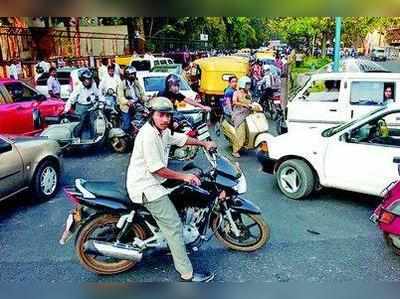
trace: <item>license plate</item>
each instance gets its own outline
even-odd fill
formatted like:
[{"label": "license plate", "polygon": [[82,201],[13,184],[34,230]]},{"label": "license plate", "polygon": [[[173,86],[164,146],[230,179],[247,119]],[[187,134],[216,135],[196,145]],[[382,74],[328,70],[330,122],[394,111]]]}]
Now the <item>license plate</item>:
[{"label": "license plate", "polygon": [[81,221],[81,209],[77,208],[69,214],[67,218],[64,231],[59,242],[61,245],[65,245],[69,240],[73,234],[76,227],[77,226],[75,225]]}]

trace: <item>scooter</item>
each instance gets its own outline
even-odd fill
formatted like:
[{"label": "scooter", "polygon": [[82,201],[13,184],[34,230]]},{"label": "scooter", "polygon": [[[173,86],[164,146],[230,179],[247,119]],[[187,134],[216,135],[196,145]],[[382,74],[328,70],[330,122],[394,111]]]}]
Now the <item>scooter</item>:
[{"label": "scooter", "polygon": [[[245,120],[246,126],[246,139],[244,144],[244,148],[248,150],[252,149],[256,149],[261,147],[266,146],[267,139],[269,126],[268,125],[268,121],[266,117],[260,104],[253,102],[251,110],[251,114],[247,116]],[[222,131],[224,135],[232,145],[234,139],[236,135],[236,130],[233,123],[231,119],[225,116],[221,124]]]},{"label": "scooter", "polygon": [[[400,180],[390,183],[382,192],[383,199],[370,218],[371,221],[378,225],[378,227],[382,230],[384,238],[387,244],[391,247],[395,254],[400,255]],[[400,157],[395,157],[392,162],[398,164],[398,170],[400,176]]]},{"label": "scooter", "polygon": [[83,131],[82,138],[75,138],[75,130],[79,123],[80,117],[79,115],[71,113],[65,114],[55,117],[46,117],[45,122],[50,125],[39,135],[48,137],[50,139],[57,140],[58,142],[64,150],[77,149],[87,149],[99,145],[103,145],[107,142],[110,143],[115,152],[122,153],[127,151],[130,146],[129,138],[127,135],[122,129],[113,127],[113,125],[107,117],[105,113],[106,109],[106,104],[99,101],[89,110],[96,115],[94,122],[95,137],[91,138],[87,129]]}]

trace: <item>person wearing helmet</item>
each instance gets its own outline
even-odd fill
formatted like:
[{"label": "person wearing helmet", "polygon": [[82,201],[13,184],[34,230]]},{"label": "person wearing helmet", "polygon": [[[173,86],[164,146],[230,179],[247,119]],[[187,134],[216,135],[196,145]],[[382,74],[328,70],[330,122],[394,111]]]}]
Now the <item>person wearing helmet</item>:
[{"label": "person wearing helmet", "polygon": [[121,111],[122,121],[122,128],[125,132],[129,132],[131,128],[131,124],[132,120],[131,110],[134,110],[135,116],[133,117],[137,118],[141,117],[138,112],[143,110],[143,106],[146,104],[147,98],[145,95],[143,87],[140,84],[137,78],[136,73],[136,68],[132,66],[128,66],[124,72],[124,79],[121,83],[117,91],[117,100],[119,107]]},{"label": "person wearing helmet", "polygon": [[82,84],[76,87],[71,94],[65,105],[64,112],[65,113],[69,112],[74,104],[75,106],[75,113],[81,116],[80,122],[75,129],[74,135],[79,139],[75,141],[79,143],[83,130],[85,126],[89,126],[90,130],[90,135],[93,140],[95,138],[94,119],[95,115],[91,111],[91,109],[96,102],[100,97],[100,93],[93,78],[93,73],[87,68],[83,68],[78,71],[78,77]]},{"label": "person wearing helmet", "polygon": [[240,156],[239,151],[243,146],[245,142],[246,134],[246,126],[245,121],[246,117],[250,114],[251,110],[251,103],[252,99],[250,90],[251,86],[251,79],[246,76],[239,78],[238,85],[238,90],[234,92],[232,102],[233,102],[232,119],[234,125],[236,130],[236,137],[232,145],[232,155],[237,158],[241,157]]},{"label": "person wearing helmet", "polygon": [[172,101],[173,104],[175,108],[177,107],[178,103],[183,101],[195,107],[197,107],[210,113],[211,109],[211,108],[195,101],[192,99],[185,96],[181,93],[179,92],[180,88],[180,79],[177,75],[173,74],[169,74],[166,78],[165,83],[165,88],[160,94],[159,92],[159,96],[165,97]]},{"label": "person wearing helmet", "polygon": [[203,274],[193,273],[193,268],[186,252],[183,236],[183,229],[181,221],[175,208],[168,196],[169,191],[161,184],[168,179],[180,181],[195,185],[201,185],[200,179],[196,175],[175,171],[168,168],[168,157],[170,145],[184,146],[185,145],[193,145],[202,146],[209,150],[216,147],[215,142],[201,141],[193,138],[181,133],[172,133],[171,129],[172,115],[174,111],[174,107],[171,101],[164,97],[157,97],[151,100],[150,115],[150,119],[143,126],[140,130],[136,138],[127,173],[127,190],[130,198],[134,203],[143,205],[151,213],[167,241],[173,260],[176,269],[183,281],[191,281],[206,282],[214,279],[214,274],[207,273]]}]

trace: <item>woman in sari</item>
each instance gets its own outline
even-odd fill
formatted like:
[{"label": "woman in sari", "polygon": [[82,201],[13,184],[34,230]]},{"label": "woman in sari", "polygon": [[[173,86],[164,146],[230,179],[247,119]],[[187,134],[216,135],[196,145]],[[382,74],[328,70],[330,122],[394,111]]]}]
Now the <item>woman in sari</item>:
[{"label": "woman in sari", "polygon": [[232,119],[236,132],[236,138],[232,142],[232,156],[239,158],[240,156],[239,151],[243,146],[245,142],[246,138],[246,125],[245,121],[246,117],[250,114],[251,110],[251,95],[250,91],[251,85],[251,79],[245,75],[244,77],[240,78],[238,82],[238,90],[233,94],[232,105],[233,103]]}]

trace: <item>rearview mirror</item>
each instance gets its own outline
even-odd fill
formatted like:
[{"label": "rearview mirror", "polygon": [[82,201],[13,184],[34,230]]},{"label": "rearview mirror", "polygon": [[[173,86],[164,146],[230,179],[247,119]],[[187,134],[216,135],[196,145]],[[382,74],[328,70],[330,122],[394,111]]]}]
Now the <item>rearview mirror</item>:
[{"label": "rearview mirror", "polygon": [[3,153],[8,152],[12,150],[12,145],[10,143],[4,142],[5,143],[0,143],[0,154]]}]

